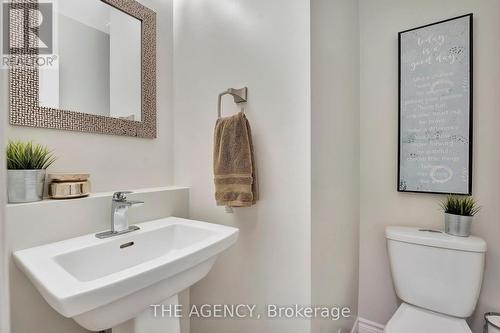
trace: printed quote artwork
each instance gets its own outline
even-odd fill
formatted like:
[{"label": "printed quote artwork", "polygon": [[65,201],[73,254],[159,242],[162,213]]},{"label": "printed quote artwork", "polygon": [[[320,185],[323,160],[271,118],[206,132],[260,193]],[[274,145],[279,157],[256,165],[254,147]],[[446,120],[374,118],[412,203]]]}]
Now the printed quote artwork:
[{"label": "printed quote artwork", "polygon": [[413,29],[399,33],[399,71],[400,75],[399,108],[399,151],[398,192],[419,192],[465,194],[471,194],[472,154],[472,14],[459,17]]}]

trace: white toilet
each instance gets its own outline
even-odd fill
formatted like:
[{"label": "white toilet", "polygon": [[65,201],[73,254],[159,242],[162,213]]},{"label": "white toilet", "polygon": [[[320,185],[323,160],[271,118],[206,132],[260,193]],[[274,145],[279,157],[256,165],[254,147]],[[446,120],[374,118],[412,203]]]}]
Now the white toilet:
[{"label": "white toilet", "polygon": [[478,299],[482,282],[486,249],[486,242],[480,238],[474,237],[463,238],[448,235],[443,232],[409,227],[387,227],[386,234],[390,262],[395,289],[398,296],[403,302],[384,328],[386,333],[472,333],[465,319],[473,313]]}]

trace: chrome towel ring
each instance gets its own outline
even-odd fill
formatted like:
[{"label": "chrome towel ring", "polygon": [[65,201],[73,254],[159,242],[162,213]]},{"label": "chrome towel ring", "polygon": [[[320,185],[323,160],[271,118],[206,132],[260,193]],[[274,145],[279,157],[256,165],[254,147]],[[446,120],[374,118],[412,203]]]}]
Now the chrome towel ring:
[{"label": "chrome towel ring", "polygon": [[218,118],[221,118],[222,114],[222,97],[226,95],[232,95],[235,103],[238,104],[247,102],[248,90],[249,89],[246,87],[239,89],[230,88],[218,95]]}]

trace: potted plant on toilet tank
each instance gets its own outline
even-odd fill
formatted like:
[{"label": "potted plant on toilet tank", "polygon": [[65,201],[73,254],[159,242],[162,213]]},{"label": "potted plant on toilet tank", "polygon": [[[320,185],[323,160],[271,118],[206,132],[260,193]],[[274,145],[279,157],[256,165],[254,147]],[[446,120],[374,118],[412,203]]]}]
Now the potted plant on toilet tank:
[{"label": "potted plant on toilet tank", "polygon": [[7,146],[7,173],[8,201],[11,203],[21,203],[39,201],[43,199],[43,193],[46,170],[56,159],[48,148],[44,146],[30,142],[10,141]]},{"label": "potted plant on toilet tank", "polygon": [[467,237],[471,234],[470,230],[474,215],[481,209],[474,198],[470,196],[461,197],[457,196],[449,195],[445,201],[441,205],[445,213],[445,232],[451,235],[463,237]]}]

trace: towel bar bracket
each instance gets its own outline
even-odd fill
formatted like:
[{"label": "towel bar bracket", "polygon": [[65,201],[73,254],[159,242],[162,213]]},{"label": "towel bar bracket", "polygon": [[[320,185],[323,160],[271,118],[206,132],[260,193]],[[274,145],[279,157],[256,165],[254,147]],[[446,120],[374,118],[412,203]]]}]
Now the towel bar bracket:
[{"label": "towel bar bracket", "polygon": [[248,88],[246,87],[242,87],[244,88],[238,89],[230,88],[218,95],[218,117],[221,118],[222,114],[222,97],[226,95],[230,95],[233,97],[235,104],[239,104],[247,102],[248,94]]}]

